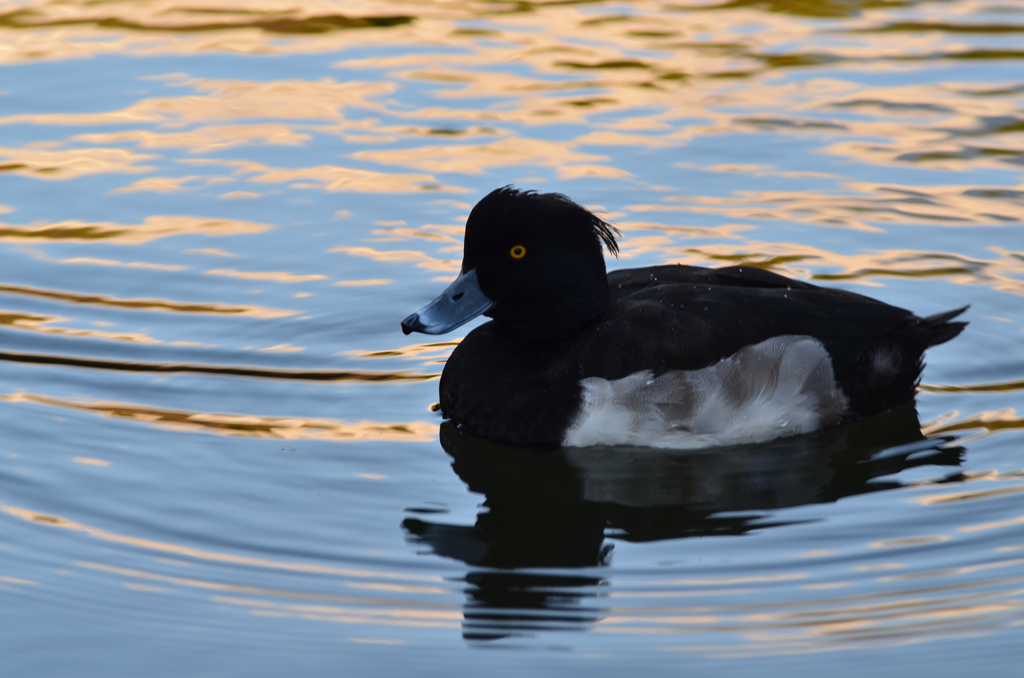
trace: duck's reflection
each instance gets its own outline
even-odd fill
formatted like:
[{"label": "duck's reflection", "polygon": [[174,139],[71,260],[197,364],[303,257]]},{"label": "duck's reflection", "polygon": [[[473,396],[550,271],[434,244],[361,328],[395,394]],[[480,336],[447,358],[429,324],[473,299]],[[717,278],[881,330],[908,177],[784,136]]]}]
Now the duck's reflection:
[{"label": "duck's reflection", "polygon": [[457,559],[475,567],[469,574],[463,635],[475,639],[496,638],[544,629],[586,626],[603,614],[596,601],[602,578],[522,571],[526,568],[580,568],[607,565],[612,547],[607,538],[646,541],[695,536],[735,535],[785,524],[766,513],[772,509],[831,501],[851,495],[899,487],[898,479],[880,479],[923,464],[959,466],[963,449],[947,438],[924,438],[914,407],[906,406],[849,426],[761,444],[697,451],[671,451],[621,447],[544,450],[508,447],[478,438],[445,423],[440,430],[442,447],[453,457],[453,469],[471,490],[487,497],[474,525],[449,525],[410,517],[402,523],[411,541],[426,545],[438,555]]}]

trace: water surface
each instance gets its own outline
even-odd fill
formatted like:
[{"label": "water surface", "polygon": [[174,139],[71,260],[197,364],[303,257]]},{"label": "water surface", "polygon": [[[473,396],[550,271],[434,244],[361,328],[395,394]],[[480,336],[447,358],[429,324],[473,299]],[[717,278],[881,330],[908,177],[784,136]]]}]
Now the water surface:
[{"label": "water surface", "polygon": [[[1016,675],[1024,653],[1024,474],[1020,404],[1024,375],[1024,7],[1004,1],[886,2],[234,2],[26,0],[0,6],[0,637],[5,675],[497,675],[650,672],[654,675]],[[969,304],[967,331],[930,352],[917,404],[851,427],[767,445],[688,453],[627,449],[537,451],[508,449],[449,428],[432,409],[443,362],[462,335],[410,344],[397,323],[438,293],[459,270],[463,221],[476,199],[506,184],[571,195],[623,229],[622,256],[608,266],[741,263],[867,294],[926,315]]]}]

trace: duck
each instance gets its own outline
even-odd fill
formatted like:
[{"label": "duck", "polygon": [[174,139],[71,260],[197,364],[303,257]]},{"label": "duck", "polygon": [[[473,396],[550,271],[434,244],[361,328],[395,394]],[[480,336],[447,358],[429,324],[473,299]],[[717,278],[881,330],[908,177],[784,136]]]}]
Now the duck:
[{"label": "duck", "polygon": [[604,250],[617,257],[619,230],[563,194],[522,190],[510,185],[492,190],[474,206],[466,222],[462,264],[458,276],[437,298],[401,321],[403,333],[445,334],[481,315],[491,319],[470,331],[446,360],[439,385],[441,415],[459,429],[502,444],[547,447],[633,446],[647,448],[693,449],[760,442],[807,433],[871,417],[914,400],[926,349],[954,339],[968,323],[955,320],[968,306],[924,317],[872,298],[842,289],[821,287],[749,264],[713,268],[676,264],[606,271]]}]

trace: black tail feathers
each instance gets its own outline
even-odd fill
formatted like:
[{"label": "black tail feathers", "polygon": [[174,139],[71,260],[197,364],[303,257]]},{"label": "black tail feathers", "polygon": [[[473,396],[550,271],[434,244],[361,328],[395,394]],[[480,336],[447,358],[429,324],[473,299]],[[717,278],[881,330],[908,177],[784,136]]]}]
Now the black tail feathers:
[{"label": "black tail feathers", "polygon": [[935,346],[946,342],[954,338],[961,333],[968,323],[964,321],[949,322],[954,318],[966,311],[970,306],[965,306],[960,308],[929,316],[920,320],[920,326],[928,332],[927,341],[927,346]]}]

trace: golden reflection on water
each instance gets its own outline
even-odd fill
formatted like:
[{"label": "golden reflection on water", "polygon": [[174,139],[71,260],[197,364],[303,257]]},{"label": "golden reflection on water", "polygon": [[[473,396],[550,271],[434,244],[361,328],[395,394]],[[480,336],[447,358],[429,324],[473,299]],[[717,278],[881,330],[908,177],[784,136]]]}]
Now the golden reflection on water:
[{"label": "golden reflection on water", "polygon": [[76,220],[28,225],[17,225],[0,222],[0,241],[16,243],[42,243],[58,241],[78,241],[82,242],[101,241],[118,244],[137,245],[176,235],[190,234],[210,236],[222,236],[261,233],[273,227],[267,224],[233,219],[217,219],[180,215],[155,215],[146,218],[141,224],[119,224],[111,222],[84,222]]},{"label": "golden reflection on water", "polygon": [[947,422],[937,422],[933,425],[922,427],[922,431],[929,435],[938,435],[955,432],[978,430],[979,434],[963,440],[970,440],[1004,430],[1024,429],[1024,417],[1017,416],[1015,408],[1006,408],[998,411],[981,412],[974,415],[957,421]]},{"label": "golden reflection on water", "polygon": [[[943,584],[846,596],[757,602],[756,589],[730,589],[737,584],[769,585],[806,580],[812,574],[798,571],[766,576],[689,579],[660,582],[660,589],[651,591],[649,581],[641,592],[613,591],[605,609],[597,610],[596,632],[617,634],[670,635],[714,634],[740,635],[745,643],[719,646],[710,641],[695,645],[666,646],[662,649],[717,655],[723,653],[760,654],[826,651],[857,645],[878,646],[984,629],[1024,618],[1024,601],[1007,595],[1006,586],[1018,586],[1024,578],[1004,571],[1008,567],[1018,568],[1024,561],[1018,558],[953,569],[880,577],[878,582],[939,577],[947,580]],[[255,613],[358,625],[459,627],[464,613],[450,597],[455,590],[440,577],[255,558],[114,533],[59,517],[13,506],[0,506],[8,515],[40,525],[84,532],[100,540],[196,560],[343,578],[344,585],[355,590],[399,594],[393,598],[280,589],[204,578],[173,575],[88,561],[77,561],[76,566],[128,579],[126,586],[147,582],[212,591],[211,601],[251,608]],[[686,605],[636,605],[641,599],[668,600],[682,595],[706,597]],[[824,591],[847,587],[849,582],[841,580],[800,586],[805,591]],[[999,578],[959,580],[955,578],[991,571]],[[869,570],[888,571],[895,566],[891,562]],[[742,594],[740,600],[721,597],[728,593]],[[0,584],[32,584],[4,579]],[[867,571],[864,566],[852,565],[853,571]],[[282,598],[307,602],[279,602]]]},{"label": "golden reflection on water", "polygon": [[[0,125],[27,122],[39,125],[71,125],[75,126],[136,123],[180,124],[244,119],[325,120],[339,121],[343,119],[341,109],[350,105],[372,106],[371,98],[391,93],[394,87],[386,83],[362,82],[338,82],[328,79],[313,82],[304,80],[262,82],[193,78],[183,74],[170,74],[148,79],[165,82],[170,86],[189,89],[197,93],[178,97],[144,98],[124,109],[98,113],[63,113],[1,116]],[[295,134],[291,128],[281,123],[270,125],[261,123],[254,125],[224,125],[201,128],[186,135],[176,131],[123,132],[80,137],[75,140],[107,143],[114,141],[128,141],[152,147],[184,147],[196,150],[210,143],[236,142],[281,143],[292,145],[305,141],[309,136]]]},{"label": "golden reflection on water", "polygon": [[399,358],[409,360],[421,360],[428,364],[442,362],[461,341],[462,337],[457,337],[449,341],[420,344],[414,344],[398,348],[379,351],[345,351],[340,354],[362,359]]},{"label": "golden reflection on water", "polygon": [[64,264],[107,266],[164,271],[178,271],[187,270],[191,266],[175,264],[159,264],[150,262],[132,261],[122,261],[118,260],[92,257],[68,257],[62,258],[49,256],[44,252],[36,248],[21,248],[21,251],[26,253],[36,260]]},{"label": "golden reflection on water", "polygon": [[[72,140],[97,145],[123,143],[131,143],[140,148],[182,148],[191,153],[206,153],[248,144],[267,145],[301,145],[311,139],[311,135],[300,133],[281,123],[264,123],[260,124],[225,126],[206,126],[183,132],[157,132],[153,130],[135,130],[119,132],[81,134],[74,136]],[[137,116],[127,116],[137,120]],[[73,120],[68,124],[76,124]]]},{"label": "golden reflection on water", "polygon": [[212,347],[212,345],[191,341],[166,341],[155,338],[144,332],[133,332],[102,330],[85,328],[55,327],[53,323],[68,322],[69,318],[59,316],[32,314],[21,312],[6,311],[0,307],[0,326],[6,326],[16,329],[66,337],[103,339],[113,341],[152,345],[164,344],[169,346],[192,347]]},{"label": "golden reflection on water", "polygon": [[386,263],[413,263],[416,267],[428,270],[457,273],[461,266],[461,261],[456,259],[440,260],[418,250],[381,250],[364,246],[346,246],[342,245],[331,248],[328,252],[349,254],[349,255],[369,258],[375,261]]},{"label": "golden reflection on water", "polygon": [[[663,247],[656,250],[665,254],[666,262],[691,264],[714,262],[758,266],[805,279],[828,281],[847,281],[869,286],[881,286],[878,277],[941,278],[959,284],[980,285],[1015,294],[1024,294],[1024,270],[1020,265],[1019,254],[996,247],[987,248],[996,256],[989,259],[925,250],[890,249],[860,254],[848,254],[827,250],[800,243],[748,241],[742,246],[727,244],[692,247]],[[836,272],[825,272],[828,268],[840,270]]]},{"label": "golden reflection on water", "polygon": [[[107,307],[181,313],[208,314],[265,318],[280,318],[296,315],[298,311],[269,308],[251,305],[237,306],[215,303],[192,303],[158,299],[121,299],[106,295],[90,295],[58,290],[50,290],[18,285],[0,284],[0,293],[22,295],[72,303]],[[60,263],[83,263],[76,259],[63,259]]]},{"label": "golden reflection on water", "polygon": [[[729,197],[685,196],[668,196],[668,203],[683,203],[675,211],[719,214],[738,219],[781,219],[794,222],[878,232],[883,228],[876,224],[929,224],[955,226],[990,225],[1011,227],[1024,219],[1024,193],[1018,188],[987,188],[974,185],[936,185],[911,188],[895,185],[846,182],[839,194],[802,191],[781,191],[759,192],[738,189]],[[673,211],[673,205],[641,205],[629,206],[634,211]]]},{"label": "golden reflection on water", "polygon": [[432,175],[420,174],[400,174],[329,165],[295,169],[275,168],[260,165],[256,163],[247,163],[246,171],[255,172],[248,180],[257,183],[288,183],[290,188],[307,189],[317,189],[329,192],[352,191],[363,193],[400,193],[424,190],[442,190],[452,192],[468,192],[468,190],[440,184]]},{"label": "golden reflection on water", "polygon": [[[995,584],[1008,584],[1009,580],[999,579],[865,595],[793,601],[787,604],[709,605],[686,608],[616,609],[614,613],[603,618],[595,630],[605,633],[646,634],[691,634],[696,630],[707,633],[741,634],[745,644],[728,646],[728,653],[761,654],[836,650],[853,644],[886,645],[965,631],[981,631],[986,625],[999,624],[1024,616],[1024,601],[1005,598],[1005,593],[985,590]],[[711,643],[663,648],[717,655],[727,648]],[[849,582],[839,581],[819,584],[814,591],[848,587]],[[921,573],[917,576],[949,576],[969,573],[966,569],[958,572]],[[1019,565],[1020,560],[989,564],[985,569]],[[1024,582],[1024,577],[1014,577],[1011,582]]]},{"label": "golden reflection on water", "polygon": [[361,287],[385,285],[392,284],[394,281],[390,279],[365,279],[363,280],[347,280],[337,281],[331,284],[335,286],[352,287]]},{"label": "golden reflection on water", "polygon": [[[1018,494],[1024,492],[1024,483],[996,488],[967,490],[946,494],[931,495],[919,501],[924,505],[929,505],[955,503],[983,499],[988,499]],[[966,479],[970,481],[983,480],[993,481],[1014,479],[1014,474],[1001,474],[994,472],[982,477],[973,477]],[[959,529],[962,531],[976,531],[980,529],[990,529],[987,527],[970,526]],[[1018,519],[1015,518],[1006,525],[1015,524]],[[997,523],[986,523],[988,527]],[[1018,472],[1017,479],[1022,475]]]},{"label": "golden reflection on water", "polygon": [[101,468],[109,466],[112,462],[96,458],[82,457],[74,457],[71,462],[90,466],[101,467]]},{"label": "golden reflection on water", "polygon": [[353,158],[373,160],[383,165],[389,165],[439,173],[481,174],[496,168],[514,166],[551,167],[557,168],[559,177],[567,179],[590,172],[600,176],[613,177],[628,176],[627,172],[608,165],[600,165],[595,163],[611,161],[611,157],[572,151],[563,143],[542,140],[517,138],[501,140],[479,145],[429,145],[411,149],[370,151],[360,151],[352,154]]},{"label": "golden reflection on water", "polygon": [[94,174],[109,173],[141,173],[153,171],[155,166],[139,164],[158,156],[147,154],[136,154],[124,149],[108,148],[53,150],[45,150],[26,146],[18,148],[0,148],[0,171],[46,180],[71,180]]},{"label": "golden reflection on water", "polygon": [[411,609],[367,609],[317,605],[277,605],[258,600],[231,598],[220,596],[213,601],[253,608],[252,613],[258,616],[285,618],[299,618],[307,620],[372,626],[377,625],[412,628],[436,628],[457,629],[461,626],[462,613],[458,611],[427,611]]},{"label": "golden reflection on water", "polygon": [[[443,583],[442,577],[433,575],[420,575],[403,572],[378,571],[366,569],[348,568],[254,557],[191,547],[165,541],[149,539],[116,533],[54,515],[37,512],[27,508],[4,505],[0,505],[0,511],[19,519],[40,525],[85,533],[94,538],[104,541],[122,544],[162,554],[168,554],[203,561],[226,563],[275,570],[333,575],[363,579],[377,578],[387,580]],[[107,568],[126,571],[112,566],[101,566]],[[149,575],[154,578],[160,575]]]},{"label": "golden reflection on water", "polygon": [[[1007,580],[999,579],[865,595],[797,601],[786,604],[691,608],[711,612],[728,610],[731,614],[700,616],[680,616],[663,609],[652,610],[647,614],[608,616],[597,626],[597,632],[655,634],[693,633],[688,624],[708,625],[700,631],[743,635],[744,645],[717,646],[713,643],[663,648],[716,655],[722,653],[763,654],[836,650],[853,644],[886,645],[912,640],[919,642],[933,636],[968,631],[980,632],[988,625],[1001,624],[1024,617],[1024,601],[1006,598],[1004,592],[984,590],[994,584],[1007,584]],[[1020,561],[1005,561],[992,567],[1014,566]],[[1024,581],[1024,576],[1010,579],[1014,583]],[[952,572],[941,572],[935,576],[951,576]],[[758,607],[776,611],[757,612]]]},{"label": "golden reflection on water", "polygon": [[[0,34],[7,38],[4,58],[9,62],[75,58],[110,53],[146,56],[216,51],[268,54],[311,53],[387,43],[448,48],[431,56],[427,67],[421,52],[340,59],[338,70],[376,74],[361,78],[259,81],[202,79],[178,72],[149,78],[153,82],[188,90],[180,96],[147,96],[123,108],[103,112],[27,114],[0,117],[0,124],[75,125],[138,124],[146,128],[74,135],[70,142],[97,145],[91,149],[9,149],[13,171],[70,176],[76,171],[141,172],[150,156],[104,145],[126,143],[141,149],[183,149],[196,155],[248,144],[305,145],[313,132],[340,135],[350,142],[384,145],[351,155],[387,166],[468,175],[507,166],[553,167],[563,180],[581,177],[628,178],[629,172],[584,147],[682,145],[696,137],[782,129],[837,138],[823,152],[875,165],[922,165],[948,171],[1019,163],[1019,92],[954,81],[938,86],[877,86],[823,76],[797,82],[766,77],[783,69],[829,65],[863,71],[904,69],[907,59],[1014,59],[1015,50],[969,50],[949,36],[999,34],[993,27],[958,20],[986,7],[963,1],[915,10],[945,19],[933,22],[890,22],[884,11],[856,16],[860,3],[821,16],[842,18],[840,40],[786,14],[807,15],[805,4],[778,3],[766,8],[733,4],[715,8],[656,2],[635,2],[628,14],[598,5],[523,4],[514,11],[489,3],[304,3],[292,7],[253,0],[198,11],[173,0],[103,3],[37,0],[0,15]],[[431,174],[403,175],[335,165],[301,168],[252,168],[255,182],[286,183],[329,190],[408,192],[428,189],[463,190],[437,181]],[[851,187],[857,194],[836,203],[823,197],[792,206],[790,216],[804,209],[823,210],[815,219],[859,228],[872,228],[841,204],[877,205],[872,187]],[[398,107],[391,98],[402,82],[434,83],[434,104]],[[563,141],[514,133],[507,125],[580,124],[584,131]],[[121,190],[177,190],[202,176],[146,178]],[[440,136],[478,140],[470,143],[430,143],[398,149],[385,147],[394,140]],[[967,220],[973,212],[953,205],[924,211],[925,218]],[[823,176],[754,165],[746,171],[784,176]],[[500,22],[504,30],[465,27],[474,18]],[[389,121],[348,114],[355,109],[387,114]],[[884,206],[871,219],[907,218]],[[510,62],[524,64],[534,75],[497,67]],[[480,99],[498,102],[475,109],[460,102]],[[461,119],[471,124],[457,130],[444,126]],[[282,40],[281,35],[301,35],[302,40]],[[744,206],[759,199],[741,195]],[[763,199],[786,199],[784,192]]]},{"label": "golden reflection on water", "polygon": [[[1024,524],[1024,516],[1020,516],[1012,519],[997,521],[958,528],[960,532],[973,532],[984,531],[992,529],[999,529]],[[1018,491],[1024,491],[1024,487],[1020,487]],[[1019,563],[1024,563],[1024,561],[1016,561]]]},{"label": "golden reflection on water", "polygon": [[34,403],[91,413],[106,417],[132,420],[152,426],[174,430],[212,433],[218,435],[289,440],[321,440],[338,442],[370,440],[380,441],[428,442],[437,439],[437,424],[424,421],[402,422],[347,422],[331,419],[323,419],[191,412],[158,408],[128,403],[92,402],[70,401],[37,394],[0,394],[0,401],[14,403]]},{"label": "golden reflection on water", "polygon": [[[399,626],[428,626],[457,627],[462,616],[459,604],[438,600],[423,599],[422,595],[436,595],[450,592],[440,576],[351,568],[252,557],[115,533],[53,515],[40,513],[25,508],[0,505],[0,510],[13,517],[41,525],[83,532],[96,539],[159,553],[165,553],[194,560],[341,578],[340,583],[356,589],[408,594],[406,598],[392,598],[277,589],[192,577],[176,576],[96,562],[78,561],[75,566],[127,578],[126,586],[138,586],[138,580],[213,591],[212,602],[255,606],[278,615],[357,624],[381,624]],[[316,601],[335,605],[283,604],[267,601],[266,598]],[[0,577],[0,584],[32,584],[36,582]],[[224,597],[223,593],[262,596],[260,600]],[[337,603],[345,603],[359,607],[339,608]],[[159,592],[167,589],[151,587],[142,590]],[[368,580],[384,580],[376,585]]]},{"label": "golden reflection on water", "polygon": [[245,280],[257,280],[287,283],[304,282],[326,279],[326,276],[318,274],[308,274],[302,275],[285,272],[249,272],[237,271],[233,269],[212,269],[205,272],[209,275],[215,275],[238,278]]},{"label": "golden reflection on water", "polygon": [[6,589],[9,590],[13,588],[13,586],[33,586],[38,585],[38,582],[14,577],[4,576],[0,576],[0,590]]}]

